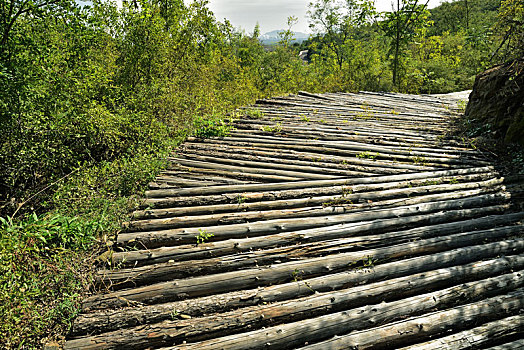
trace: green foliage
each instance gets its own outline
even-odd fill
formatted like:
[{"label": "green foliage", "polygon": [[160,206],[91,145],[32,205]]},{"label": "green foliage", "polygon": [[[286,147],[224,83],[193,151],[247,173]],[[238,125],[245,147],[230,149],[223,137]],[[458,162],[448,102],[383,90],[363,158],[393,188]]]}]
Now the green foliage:
[{"label": "green foliage", "polygon": [[520,0],[503,0],[500,7],[496,25],[496,30],[503,36],[496,53],[500,53],[500,60],[505,61],[510,59],[521,58],[524,54],[524,1]]},{"label": "green foliage", "polygon": [[277,124],[273,125],[262,126],[260,129],[265,132],[272,133],[278,133],[282,131],[282,124],[280,123],[275,123]]},{"label": "green foliage", "polygon": [[397,6],[393,11],[383,13],[384,20],[381,23],[381,27],[387,37],[390,38],[390,47],[389,54],[391,62],[392,76],[392,82],[400,91],[401,82],[406,70],[406,55],[405,51],[408,45],[414,38],[424,36],[426,29],[432,24],[429,20],[429,12],[426,5],[419,4],[419,0],[402,0],[397,2]]},{"label": "green foliage", "polygon": [[228,120],[224,118],[217,117],[213,118],[209,118],[197,116],[194,120],[194,132],[195,136],[200,138],[219,137],[226,137],[232,129],[232,119]]},{"label": "green foliage", "polygon": [[[37,347],[38,338],[53,332],[63,333],[76,312],[76,297],[89,276],[79,276],[78,259],[85,258],[85,251],[99,240],[108,244],[145,187],[166,165],[165,156],[188,135],[203,137],[224,137],[231,131],[233,117],[229,113],[262,97],[306,90],[319,91],[396,90],[413,93],[439,93],[470,88],[475,75],[491,63],[522,52],[522,0],[505,0],[499,9],[499,0],[485,0],[445,3],[429,12],[415,0],[402,1],[403,7],[379,19],[370,1],[315,0],[310,6],[309,15],[315,34],[301,46],[291,44],[294,18],[290,18],[280,44],[269,50],[259,42],[260,30],[256,26],[252,36],[235,30],[228,21],[217,22],[204,0],[191,2],[141,0],[117,6],[113,3],[96,0],[87,8],[68,0],[47,1],[39,0],[26,1],[4,0],[0,17],[0,203],[1,229],[2,303],[0,307],[6,347]],[[276,122],[261,129],[267,132],[281,132],[282,125]],[[298,50],[309,49],[308,63],[298,59]],[[264,117],[260,110],[253,109],[246,112],[251,119]],[[198,244],[213,236],[203,231],[197,237]],[[358,117],[367,119],[376,117],[366,108]],[[378,155],[363,152],[356,157],[374,160]],[[423,164],[426,159],[414,157],[413,162]],[[307,123],[312,116],[299,115]],[[349,203],[344,193],[339,202]],[[246,199],[238,197],[239,205]]]},{"label": "green foliage", "polygon": [[207,231],[200,229],[199,230],[199,234],[195,236],[197,241],[197,245],[200,244],[202,244],[209,240],[210,238],[214,236],[214,234],[212,233],[208,233]]},{"label": "green foliage", "polygon": [[15,222],[9,218],[0,218],[0,313],[2,320],[0,327],[0,343],[6,348],[29,348],[38,347],[39,341],[47,335],[66,333],[74,317],[79,312],[79,296],[85,292],[87,280],[79,274],[79,265],[82,266],[79,253],[85,251],[93,246],[101,228],[100,222],[55,214],[41,217],[34,214]]},{"label": "green foliage", "polygon": [[373,154],[369,151],[365,151],[356,155],[357,158],[362,159],[366,159],[375,160],[379,155],[379,153]]}]

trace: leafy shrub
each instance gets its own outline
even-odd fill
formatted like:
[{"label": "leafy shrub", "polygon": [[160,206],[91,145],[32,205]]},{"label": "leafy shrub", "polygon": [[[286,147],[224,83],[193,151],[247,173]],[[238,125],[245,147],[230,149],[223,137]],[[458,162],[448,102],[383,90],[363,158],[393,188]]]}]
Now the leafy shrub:
[{"label": "leafy shrub", "polygon": [[86,279],[79,275],[81,262],[79,254],[94,246],[95,238],[101,229],[99,222],[64,216],[58,214],[39,217],[34,214],[14,223],[11,219],[0,218],[0,314],[2,318],[0,325],[0,343],[7,348],[28,348],[39,347],[40,340],[48,335],[66,332],[79,308],[79,298],[86,288]]}]

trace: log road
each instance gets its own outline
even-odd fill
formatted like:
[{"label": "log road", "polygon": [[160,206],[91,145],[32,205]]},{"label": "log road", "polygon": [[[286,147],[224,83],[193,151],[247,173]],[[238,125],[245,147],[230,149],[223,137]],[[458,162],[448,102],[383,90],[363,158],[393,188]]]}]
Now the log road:
[{"label": "log road", "polygon": [[389,93],[300,94],[258,101],[256,105],[243,109],[228,137],[190,138],[169,158],[169,167],[151,183],[142,205],[119,234],[112,250],[100,256],[114,266],[97,271],[96,282],[99,291],[86,298],[64,348],[69,349],[404,349],[524,349],[524,178],[516,176],[503,177],[489,159],[480,151],[449,133],[460,115],[454,95],[409,95]]}]

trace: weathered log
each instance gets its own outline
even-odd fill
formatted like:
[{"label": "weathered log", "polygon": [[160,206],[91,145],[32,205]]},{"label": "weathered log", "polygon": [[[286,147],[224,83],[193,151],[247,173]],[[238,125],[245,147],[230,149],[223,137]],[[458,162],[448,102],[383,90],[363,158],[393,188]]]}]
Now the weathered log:
[{"label": "weathered log", "polygon": [[[321,348],[331,350],[352,348],[365,349],[390,348],[404,345],[408,342],[426,339],[430,336],[442,333],[451,329],[458,330],[482,321],[512,315],[524,307],[524,292],[521,288],[512,293],[453,308],[448,310],[436,312],[428,315],[414,318],[384,326],[358,332],[354,332],[344,336],[337,337],[328,341],[301,348],[305,350]],[[204,346],[198,349],[205,349]]]},{"label": "weathered log", "polygon": [[[495,193],[445,201],[430,202],[393,208],[378,209],[342,214],[316,217],[281,219],[273,219],[262,221],[256,221],[252,223],[243,223],[224,225],[206,226],[168,229],[158,231],[136,232],[129,232],[118,234],[117,243],[121,245],[135,242],[149,248],[154,248],[160,245],[174,245],[187,244],[195,242],[195,237],[203,232],[212,233],[211,241],[215,241],[233,238],[262,236],[282,232],[312,228],[331,226],[339,224],[396,217],[418,215],[440,211],[445,211],[482,206],[488,206],[503,203],[512,196],[508,193]],[[188,217],[179,223],[189,226],[193,217]],[[194,225],[205,225],[197,219]],[[336,208],[332,208],[334,213]]]},{"label": "weathered log", "polygon": [[[403,257],[435,253],[470,245],[482,239],[490,240],[501,239],[509,235],[522,232],[522,226],[511,226],[470,233],[464,233],[406,243],[384,249],[371,249],[358,252],[352,252],[280,263],[273,265],[196,277],[165,282],[161,282],[128,290],[119,291],[93,297],[86,301],[87,308],[114,307],[120,307],[136,302],[149,304],[172,301],[185,297],[196,297],[236,290],[286,282],[293,279],[293,274],[299,271],[304,278],[309,278],[342,271],[356,264],[368,261],[379,254],[385,254],[380,257],[391,259]],[[323,249],[326,254],[330,254],[330,249]]]},{"label": "weathered log", "polygon": [[[351,208],[353,203],[358,203],[372,201],[371,206],[376,207],[382,206],[386,199],[403,197],[412,198],[412,196],[425,195],[462,190],[466,190],[482,188],[486,189],[485,192],[500,189],[500,187],[490,187],[499,185],[505,182],[500,178],[477,182],[450,184],[431,185],[431,183],[422,186],[392,189],[388,190],[383,188],[379,191],[361,192],[362,188],[358,186],[351,189],[351,193],[344,187],[328,188],[340,197],[328,196],[310,196],[306,198],[301,198],[286,200],[278,200],[264,201],[264,197],[259,195],[255,198],[259,201],[252,203],[244,201],[249,200],[249,195],[240,195],[237,200],[237,204],[207,205],[203,205],[196,207],[181,207],[165,209],[151,209],[143,211],[135,211],[133,214],[133,219],[156,219],[160,218],[202,214],[212,214],[226,212],[238,212],[242,211],[286,209],[317,206],[343,206]],[[456,194],[451,194],[449,198],[457,198]],[[335,192],[338,188],[339,192]]]},{"label": "weathered log", "polygon": [[[109,285],[114,289],[119,289],[177,279],[228,272],[243,269],[292,261],[309,258],[314,258],[328,254],[344,254],[346,261],[358,262],[370,256],[374,260],[384,261],[412,256],[427,253],[427,250],[435,249],[433,245],[427,246],[423,240],[421,246],[410,243],[404,243],[413,240],[422,240],[434,238],[439,232],[426,230],[422,235],[416,229],[414,234],[404,233],[367,236],[370,240],[366,242],[362,237],[354,238],[353,237],[270,249],[218,257],[201,260],[194,260],[177,262],[173,261],[140,267],[115,270],[102,270],[97,273],[96,280],[98,284]],[[524,231],[524,226],[500,228],[464,233],[460,235],[464,242],[474,242],[474,236],[488,240],[500,238],[512,233],[518,233]],[[442,234],[437,238],[454,247],[455,237]],[[325,257],[334,261],[331,265],[332,269],[337,269],[337,255]],[[373,248],[373,240],[378,247],[362,251],[362,246],[369,245]]]},{"label": "weathered log", "polygon": [[[299,172],[305,174],[304,176],[312,176],[311,179],[324,179],[344,177],[373,176],[373,173],[357,172],[326,167],[322,167],[317,164],[307,165],[300,164],[300,162],[281,162],[274,158],[264,159],[252,156],[244,156],[234,153],[229,154],[216,151],[206,150],[205,155],[201,155],[196,152],[190,152],[178,153],[186,159],[212,163],[227,164],[244,167],[263,168],[267,168],[295,172]],[[177,158],[170,157],[168,160],[178,162]]]},{"label": "weathered log", "polygon": [[340,159],[350,166],[359,166],[373,168],[376,170],[383,168],[400,169],[409,169],[418,172],[423,171],[438,170],[451,167],[450,165],[441,163],[436,165],[421,162],[414,164],[413,159],[403,162],[393,159],[388,160],[384,159],[380,160],[356,157],[357,153],[348,153],[343,151],[337,152],[327,152],[323,147],[305,146],[294,146],[278,145],[278,147],[265,143],[254,143],[246,141],[228,139],[207,139],[199,141],[203,144],[208,144],[217,147],[225,146],[251,148],[268,152],[279,152],[294,153],[300,155],[302,159],[317,160],[321,161],[325,159]]},{"label": "weathered log", "polygon": [[[230,178],[245,181],[249,183],[275,183],[282,182],[297,181],[302,180],[301,178],[264,174],[260,174],[243,171],[234,171],[218,170],[206,168],[192,167],[184,167],[184,166],[175,164],[174,166],[183,171],[188,171],[205,176],[211,175],[226,176]],[[174,176],[178,176],[180,170],[166,170],[161,173],[161,175]]]},{"label": "weathered log", "polygon": [[[452,154],[475,159],[480,159],[480,154],[476,151],[460,149],[456,147],[452,148],[443,146],[434,142],[422,142],[419,140],[400,139],[390,136],[359,132],[353,129],[343,129],[339,127],[329,128],[317,128],[308,125],[308,127],[286,123],[282,128],[281,133],[295,137],[306,139],[311,139],[325,141],[351,141],[360,143],[393,147],[404,147],[408,150],[411,148],[421,151],[434,152],[438,150],[446,154]],[[253,134],[260,134],[263,124],[244,124],[238,125],[234,135],[239,136]],[[351,125],[358,122],[347,122],[346,125]]]},{"label": "weathered log", "polygon": [[149,183],[148,187],[152,190],[159,189],[169,188],[188,187],[201,187],[221,185],[225,185],[225,182],[207,181],[201,181],[181,179],[177,179],[173,176],[170,180],[157,178],[154,182]]},{"label": "weathered log", "polygon": [[241,192],[267,191],[296,189],[312,187],[344,186],[362,184],[377,184],[390,182],[409,181],[432,178],[447,177],[472,174],[485,173],[493,171],[493,167],[481,167],[479,168],[468,168],[429,172],[414,173],[363,178],[347,178],[331,180],[302,181],[271,184],[255,184],[232,186],[228,185],[224,186],[216,186],[212,188],[196,188],[177,190],[166,190],[146,191],[146,197],[152,197],[185,196],[198,195],[207,195]]},{"label": "weathered log", "polygon": [[[481,173],[452,177],[435,177],[403,181],[372,184],[359,184],[348,186],[344,185],[320,187],[274,190],[273,192],[270,188],[266,191],[258,192],[247,192],[218,194],[160,198],[150,198],[145,200],[145,204],[157,208],[165,208],[170,206],[177,207],[200,206],[225,203],[234,203],[239,204],[239,200],[247,202],[272,201],[314,197],[332,195],[351,194],[348,192],[359,193],[407,188],[412,188],[423,187],[429,184],[433,183],[458,181],[460,184],[477,181],[479,182],[492,180],[496,181],[491,173]],[[506,182],[502,177],[500,181]],[[268,188],[273,185],[267,184]]]},{"label": "weathered log", "polygon": [[[388,145],[392,146],[402,144],[433,146],[447,150],[453,148],[442,144],[437,138],[426,139],[418,135],[412,134],[407,135],[404,133],[401,135],[392,131],[391,126],[386,126],[366,125],[360,121],[350,120],[341,120],[336,124],[318,126],[319,119],[309,115],[311,123],[287,121],[282,127],[282,131],[308,137],[312,136],[307,133],[308,130],[318,134],[328,136],[326,140],[329,140],[329,136],[338,134],[345,137],[346,140]],[[257,121],[244,120],[241,125],[236,125],[237,130],[254,131],[260,131],[262,126],[273,125],[275,122],[255,120]],[[456,150],[461,148],[455,146]],[[339,136],[332,136],[337,138]]]},{"label": "weathered log", "polygon": [[[481,208],[473,210],[460,210],[454,213],[453,219],[448,213],[437,213],[411,217],[377,220],[350,225],[341,225],[326,229],[299,231],[266,236],[262,239],[258,238],[233,239],[225,241],[211,242],[200,245],[193,244],[171,247],[161,247],[156,249],[138,250],[122,252],[108,252],[99,258],[104,261],[109,259],[113,266],[134,267],[171,261],[183,261],[209,258],[261,249],[266,249],[307,242],[315,242],[343,237],[348,239],[352,237],[354,245],[363,248],[368,248],[390,238],[401,240],[407,237],[425,236],[437,232],[442,235],[461,232],[471,227],[478,229],[487,229],[499,225],[509,225],[524,218],[524,212],[501,215],[494,215],[453,222],[448,221],[478,215],[485,215],[489,213],[489,208]],[[400,232],[393,232],[399,228],[407,228],[415,225],[424,226]],[[375,234],[370,236],[369,232]]]},{"label": "weathered log", "polygon": [[[291,142],[281,141],[261,142],[265,140],[255,140],[251,141],[243,138],[228,137],[227,140],[221,140],[222,143],[240,142],[246,144],[256,147],[260,146],[265,147],[279,148],[300,151],[304,151],[330,155],[334,155],[350,157],[354,158],[363,152],[372,152],[374,148],[370,146],[365,150],[354,150],[341,144],[335,145],[328,143],[324,145],[318,145],[305,142]],[[380,163],[384,161],[394,162],[399,161],[414,163],[416,158],[420,159],[420,165],[425,165],[435,167],[448,167],[452,165],[460,165],[481,166],[489,163],[480,160],[458,159],[446,157],[426,156],[422,157],[414,155],[405,155],[398,153],[391,154],[389,153],[378,153],[373,160],[361,159],[363,164],[368,164],[373,162]]]},{"label": "weathered log", "polygon": [[364,151],[372,151],[383,156],[392,155],[399,159],[399,155],[407,156],[411,157],[416,156],[427,157],[428,159],[457,160],[463,158],[465,155],[447,153],[446,150],[435,148],[426,148],[424,149],[412,147],[399,146],[395,147],[376,145],[371,145],[368,143],[364,143],[352,141],[334,141],[328,142],[320,140],[311,140],[299,138],[284,138],[271,136],[257,135],[250,133],[244,133],[240,131],[235,131],[231,133],[230,140],[238,140],[239,138],[234,136],[239,136],[242,141],[266,142],[269,144],[282,144],[303,145],[305,146],[312,145],[347,150],[354,150],[358,154]]},{"label": "weathered log", "polygon": [[[124,223],[127,232],[162,230],[183,227],[192,227],[197,226],[202,227],[243,223],[284,218],[310,218],[342,214],[365,210],[375,210],[400,206],[406,206],[441,201],[463,200],[477,196],[486,199],[485,205],[490,205],[489,193],[501,199],[510,196],[504,196],[504,192],[500,191],[503,187],[495,187],[491,188],[483,188],[466,191],[460,191],[430,194],[414,197],[409,197],[418,192],[409,190],[402,192],[406,198],[374,202],[370,200],[363,204],[353,204],[352,199],[345,196],[326,198],[315,206],[305,207],[251,211],[239,211],[202,215],[172,216],[161,218],[136,220]],[[473,201],[468,201],[465,207],[473,206]],[[385,198],[390,193],[384,192]],[[349,197],[363,197],[351,195]],[[425,192],[419,190],[418,193]],[[456,186],[458,190],[460,186]],[[394,197],[398,197],[397,193]]]},{"label": "weathered log", "polygon": [[[444,268],[450,264],[454,265],[498,254],[515,253],[515,245],[502,246],[498,242],[480,246],[473,246],[435,255],[411,259],[410,267],[418,272],[425,262],[431,262],[426,268],[439,269],[434,271],[408,275],[407,277],[398,277],[399,273],[409,274],[410,270],[394,270],[388,276],[388,280],[362,286],[355,286],[343,293],[347,296],[346,300],[353,308],[370,303],[377,303],[392,298],[407,297],[421,292],[475,280],[524,268],[524,256],[510,256],[489,260],[481,263],[477,262],[464,265]],[[335,291],[345,284],[340,282],[340,276],[332,275],[323,280],[319,278],[302,281],[297,275],[297,282],[290,283],[260,290],[247,290],[177,302],[84,314],[76,318],[73,325],[73,335],[79,335],[99,333],[150,323],[155,323],[172,319],[173,311],[193,317],[200,317],[205,314],[222,313],[235,309],[284,300],[294,300],[305,293],[300,290],[307,286],[312,293],[316,293],[315,289],[320,281],[324,287],[329,286]],[[380,275],[392,263],[375,267]],[[339,279],[337,283],[329,284],[335,278]],[[292,290],[282,293],[286,287]],[[464,251],[472,255],[465,256]],[[348,283],[349,279],[343,282]]]},{"label": "weathered log", "polygon": [[319,156],[311,154],[306,154],[293,151],[273,150],[266,148],[243,147],[223,145],[219,146],[207,143],[194,143],[186,142],[183,146],[182,151],[194,154],[208,154],[233,155],[236,157],[261,160],[267,162],[276,162],[286,164],[293,164],[311,167],[320,167],[326,169],[331,169],[333,174],[341,174],[337,171],[346,171],[348,176],[363,174],[362,176],[367,176],[367,174],[397,174],[405,171],[404,168],[381,167],[365,166],[353,163],[346,158],[333,156]]},{"label": "weathered log", "polygon": [[[191,160],[192,159],[185,159],[177,157],[170,157],[169,160],[170,160],[188,167],[205,168],[219,170],[234,171],[243,173],[260,174],[264,174],[273,176],[277,176],[285,180],[288,179],[303,179],[316,180],[340,178],[340,176],[318,174],[312,173],[275,169],[275,166],[267,166],[267,164],[259,162],[237,161],[235,166],[215,162]],[[280,168],[285,168],[281,166]]]},{"label": "weathered log", "polygon": [[[524,306],[524,292],[521,288],[507,294],[464,305],[457,306],[449,310],[440,311],[368,330],[358,331],[371,325],[379,325],[385,322],[419,314],[429,311],[434,307],[438,309],[453,305],[454,301],[465,302],[469,296],[474,300],[485,295],[495,295],[499,289],[488,280],[475,283],[483,286],[477,289],[473,283],[394,302],[371,305],[358,309],[340,312],[312,319],[214,339],[195,343],[178,345],[170,349],[197,349],[201,350],[212,349],[288,349],[332,336],[357,330],[348,335],[335,337],[331,340],[305,347],[300,349],[343,349],[392,348],[406,341],[416,341],[454,327],[461,328],[483,319],[488,320],[505,315],[510,316]],[[509,290],[501,286],[501,293]],[[466,299],[461,297],[467,295]]]},{"label": "weathered log", "polygon": [[[479,327],[464,331],[448,336],[412,346],[405,347],[398,350],[429,350],[433,349],[438,350],[452,350],[459,349],[463,350],[472,349],[478,349],[479,347],[488,345],[507,337],[522,335],[524,332],[524,315],[519,315],[487,323]],[[520,345],[524,346],[524,339]]]},{"label": "weathered log", "polygon": [[[89,348],[104,343],[104,349],[113,349],[125,346],[131,349],[142,349],[146,347],[179,344],[184,341],[193,342],[285,322],[294,322],[280,326],[294,333],[298,329],[321,324],[325,327],[324,332],[306,332],[307,341],[317,341],[335,335],[339,330],[344,332],[366,328],[368,323],[378,325],[408,316],[416,315],[424,312],[495,295],[499,293],[507,293],[524,285],[524,271],[520,271],[479,281],[469,282],[453,287],[395,301],[365,306],[355,310],[352,302],[369,294],[364,288],[355,293],[349,290],[312,296],[302,299],[277,303],[267,306],[247,308],[216,315],[194,319],[166,321],[156,324],[115,331],[93,336],[75,339],[66,343],[66,348],[77,349]],[[275,338],[254,340],[251,348],[264,348],[265,342],[273,343]],[[288,341],[286,346],[295,346],[300,344],[300,340]],[[370,294],[387,292],[383,287],[378,291],[371,289]],[[326,313],[331,313],[326,316],[320,316]],[[400,293],[398,297],[406,297]],[[417,289],[416,281],[413,288]],[[419,287],[418,292],[424,291]],[[268,333],[273,333],[269,328]]]}]

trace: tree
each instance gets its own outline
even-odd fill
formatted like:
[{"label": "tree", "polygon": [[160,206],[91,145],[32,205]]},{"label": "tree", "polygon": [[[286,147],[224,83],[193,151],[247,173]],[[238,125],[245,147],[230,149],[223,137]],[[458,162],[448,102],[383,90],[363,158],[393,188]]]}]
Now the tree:
[{"label": "tree", "polygon": [[347,59],[347,46],[354,33],[354,29],[370,21],[375,15],[374,3],[370,0],[317,0],[309,4],[309,8],[308,15],[311,22],[309,27],[319,34],[322,44],[326,47],[334,54],[338,65],[341,69],[344,61]]},{"label": "tree", "polygon": [[493,53],[492,58],[498,54],[502,50],[501,61],[520,57],[524,55],[524,0],[504,0],[500,6],[496,28],[502,36],[502,39],[500,44],[496,51]]},{"label": "tree", "polygon": [[391,39],[390,50],[389,54],[391,58],[392,73],[393,85],[397,85],[400,90],[400,76],[399,72],[402,64],[401,59],[404,54],[405,49],[412,39],[418,35],[422,35],[426,29],[431,23],[428,19],[430,14],[427,8],[427,2],[423,5],[417,0],[397,0],[396,7],[394,7],[392,12],[385,12],[383,15],[384,19],[381,23],[381,27],[385,34]]},{"label": "tree", "polygon": [[294,16],[289,16],[287,20],[287,22],[288,28],[285,30],[278,33],[278,34],[280,38],[279,45],[280,43],[283,47],[288,48],[291,43],[295,38],[294,36],[294,32],[292,31],[292,27],[298,22],[298,18]]}]

